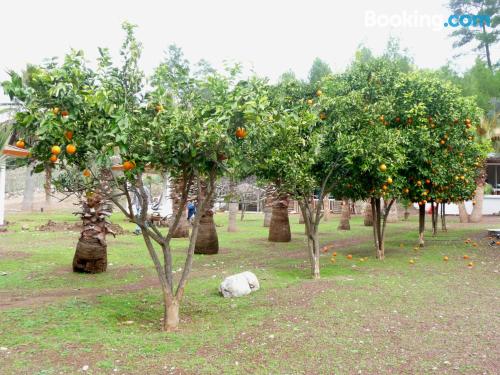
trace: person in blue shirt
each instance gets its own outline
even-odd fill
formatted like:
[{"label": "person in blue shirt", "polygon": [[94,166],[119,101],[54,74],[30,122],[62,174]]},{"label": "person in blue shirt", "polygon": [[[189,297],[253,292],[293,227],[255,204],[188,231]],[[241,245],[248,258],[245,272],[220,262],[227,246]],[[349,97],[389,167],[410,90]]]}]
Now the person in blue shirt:
[{"label": "person in blue shirt", "polygon": [[196,207],[193,201],[189,201],[188,206],[187,204],[188,212],[188,221],[191,223],[194,218],[194,217],[196,213]]}]

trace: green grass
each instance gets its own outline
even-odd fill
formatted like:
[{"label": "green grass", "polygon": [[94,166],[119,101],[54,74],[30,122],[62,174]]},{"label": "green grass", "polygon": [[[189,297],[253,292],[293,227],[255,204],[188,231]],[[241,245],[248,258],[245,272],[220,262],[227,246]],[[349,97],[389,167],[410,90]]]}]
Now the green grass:
[{"label": "green grass", "polygon": [[[450,225],[450,230],[433,238],[428,232],[426,248],[414,250],[417,237],[415,219],[388,226],[385,261],[375,260],[370,227],[363,227],[361,217],[352,218],[350,231],[336,231],[337,219],[321,224],[320,231],[322,244],[353,238],[362,241],[332,248],[338,253],[335,265],[330,262],[330,254],[322,255],[321,280],[310,280],[302,226],[292,217],[292,242],[284,244],[267,243],[267,229],[262,227],[262,216],[248,214],[236,233],[226,233],[227,218],[224,214],[216,214],[221,251],[217,256],[196,256],[193,271],[181,309],[181,325],[179,333],[160,332],[161,299],[151,262],[140,237],[127,234],[109,240],[109,272],[97,275],[72,274],[71,263],[78,233],[38,232],[33,229],[48,220],[76,221],[70,214],[16,214],[7,218],[13,223],[0,237],[0,264],[0,272],[8,272],[0,278],[0,298],[17,296],[27,300],[25,306],[0,310],[0,345],[9,350],[0,352],[0,374],[75,374],[88,364],[90,374],[132,373],[136,374],[193,373],[199,374],[284,373],[290,374],[413,373],[494,373],[498,359],[498,249],[489,247],[483,239],[476,249],[462,241],[483,232],[488,225]],[[223,299],[217,293],[218,284],[226,276],[244,270],[254,271],[261,281],[261,290],[241,299]],[[174,240],[174,264],[181,268],[187,240]],[[135,226],[116,216],[113,220],[131,232]],[[72,296],[73,289],[94,290],[78,297]],[[127,291],[127,285],[143,285],[135,291]],[[24,224],[30,225],[29,231],[20,231]],[[37,297],[53,296],[38,303]],[[467,267],[468,261],[475,262],[472,270]],[[441,260],[445,254],[449,257],[448,263]],[[346,254],[353,254],[353,260],[346,259]],[[52,297],[60,292],[65,298]],[[471,260],[461,259],[467,253]]]}]

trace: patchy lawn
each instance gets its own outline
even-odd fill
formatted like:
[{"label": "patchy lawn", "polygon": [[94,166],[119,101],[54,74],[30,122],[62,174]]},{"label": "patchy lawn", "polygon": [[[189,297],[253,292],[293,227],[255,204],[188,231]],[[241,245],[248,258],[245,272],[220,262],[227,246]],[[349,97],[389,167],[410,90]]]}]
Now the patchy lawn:
[{"label": "patchy lawn", "polygon": [[[449,231],[433,238],[428,232],[426,248],[414,250],[417,239],[417,219],[388,225],[386,261],[376,261],[371,241],[371,228],[362,226],[362,218],[356,216],[351,223],[352,231],[337,232],[337,219],[321,224],[321,243],[335,245],[322,259],[322,280],[310,281],[303,231],[297,217],[292,218],[293,241],[286,244],[271,244],[266,241],[267,229],[262,227],[263,216],[248,214],[236,233],[226,233],[226,215],[216,214],[221,251],[217,256],[196,256],[192,275],[181,311],[181,331],[166,334],[159,330],[162,313],[159,284],[141,238],[129,233],[135,226],[116,216],[114,221],[128,231],[109,242],[109,271],[99,275],[72,274],[71,263],[78,233],[73,231],[45,232],[34,230],[51,219],[57,222],[76,222],[70,214],[45,214],[14,214],[7,218],[12,222],[7,233],[0,233],[0,374],[275,374],[495,374],[500,366],[499,331],[499,247],[488,247],[484,229],[496,224],[460,225],[450,218]],[[224,299],[217,294],[218,283],[226,276],[244,270],[254,271],[261,281],[261,290],[241,299]],[[186,240],[174,240],[176,269],[181,267]],[[329,261],[333,250],[338,253],[335,265]]]}]

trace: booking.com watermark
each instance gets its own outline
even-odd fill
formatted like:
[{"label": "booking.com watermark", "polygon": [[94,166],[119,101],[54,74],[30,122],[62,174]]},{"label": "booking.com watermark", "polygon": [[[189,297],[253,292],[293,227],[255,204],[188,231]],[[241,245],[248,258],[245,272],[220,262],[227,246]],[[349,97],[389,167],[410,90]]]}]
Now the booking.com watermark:
[{"label": "booking.com watermark", "polygon": [[431,28],[434,30],[441,30],[445,27],[450,27],[454,28],[463,27],[467,28],[488,26],[486,27],[491,27],[491,19],[489,15],[457,14],[453,14],[446,17],[436,14],[424,14],[416,11],[412,12],[403,11],[397,14],[380,14],[372,10],[365,11],[365,27],[382,27],[405,28]]}]

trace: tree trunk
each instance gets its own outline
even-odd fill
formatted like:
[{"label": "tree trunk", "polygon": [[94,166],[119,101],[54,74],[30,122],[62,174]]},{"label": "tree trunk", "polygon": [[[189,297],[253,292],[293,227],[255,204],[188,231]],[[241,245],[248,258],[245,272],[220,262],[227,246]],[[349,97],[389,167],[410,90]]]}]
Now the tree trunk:
[{"label": "tree trunk", "polygon": [[237,232],[237,219],[238,205],[238,201],[236,193],[236,183],[231,179],[229,183],[229,187],[228,220],[228,232]]},{"label": "tree trunk", "polygon": [[342,199],[341,214],[340,221],[337,229],[340,230],[350,230],[350,209],[349,200],[345,198]]},{"label": "tree trunk", "polygon": [[[170,221],[169,225],[171,225],[180,207],[181,203],[181,197],[185,182],[182,178],[176,178],[172,180],[171,198],[172,200],[172,218]],[[190,226],[187,218],[187,214],[186,209],[183,209],[182,215],[178,225],[176,229],[173,233],[172,238],[185,238],[189,237],[189,232]]]},{"label": "tree trunk", "polygon": [[283,196],[277,199],[273,202],[271,222],[270,223],[268,239],[271,242],[291,242],[291,234],[288,211],[288,207],[289,203],[288,198],[289,197]]},{"label": "tree trunk", "polygon": [[98,192],[89,193],[82,201],[82,211],[80,215],[83,225],[82,230],[73,259],[73,272],[98,273],[105,272],[107,268],[107,250],[106,235],[109,233],[115,234],[109,229],[109,223],[107,220],[111,213],[111,203]]},{"label": "tree trunk", "polygon": [[325,222],[329,221],[331,217],[330,202],[329,197],[327,196],[325,196],[323,200],[323,219]]},{"label": "tree trunk", "polygon": [[372,209],[370,201],[366,201],[364,207],[364,226],[373,226],[373,220]]},{"label": "tree trunk", "polygon": [[431,208],[432,228],[432,232],[433,236],[436,236],[437,234],[438,215],[439,204],[434,202],[435,201],[431,201]]},{"label": "tree trunk", "polygon": [[178,300],[174,298],[169,298],[164,292],[164,311],[163,326],[163,330],[168,332],[177,331],[180,319],[179,318],[179,305],[180,305]]},{"label": "tree trunk", "polygon": [[265,196],[265,200],[264,207],[263,212],[264,210],[264,227],[269,227],[271,222],[272,212],[272,207],[274,199],[273,198],[272,188],[273,187],[269,186],[266,189]]},{"label": "tree trunk", "polygon": [[[490,71],[494,72],[492,65],[491,57],[490,52],[490,46],[489,42],[486,41],[484,44],[485,48],[485,53],[487,60],[487,64]],[[487,35],[486,30],[486,26],[483,21],[482,28],[484,37],[485,36]]]},{"label": "tree trunk", "polygon": [[473,208],[470,216],[469,221],[473,223],[477,223],[481,222],[482,218],[482,213],[484,194],[484,188],[486,177],[486,172],[483,170],[476,181],[477,186],[475,192],[474,203]]},{"label": "tree trunk", "polygon": [[371,198],[371,202],[373,222],[373,230],[374,242],[376,250],[376,258],[382,261],[385,257],[385,240],[384,242],[386,224],[390,209],[394,202],[394,199],[388,205],[384,201],[384,208],[382,211],[381,204],[381,198]]},{"label": "tree trunk", "polygon": [[25,185],[22,203],[22,211],[31,211],[33,210],[34,188],[35,190],[34,182],[33,167],[34,166],[30,165],[26,167]]},{"label": "tree trunk", "polygon": [[[209,202],[207,202],[206,208],[200,219],[199,230],[195,245],[194,254],[205,254],[210,255],[218,253],[219,249],[218,237],[213,217],[214,213],[213,208],[213,195]],[[201,184],[201,192],[198,194],[205,200],[207,187],[205,180]]]},{"label": "tree trunk", "polygon": [[410,214],[409,210],[410,204],[408,203],[409,204],[405,204],[404,209],[405,207],[404,214],[404,219],[406,222],[409,218]]},{"label": "tree trunk", "polygon": [[51,187],[52,175],[52,168],[50,165],[46,165],[45,168],[45,181],[44,185],[45,197],[45,202],[47,207],[50,207],[52,203],[52,191]]},{"label": "tree trunk", "polygon": [[398,212],[397,202],[395,202],[393,203],[388,215],[387,220],[388,223],[395,223],[399,221]]},{"label": "tree trunk", "polygon": [[441,227],[442,231],[447,232],[446,221],[446,203],[443,202],[439,205],[441,205]]},{"label": "tree trunk", "polygon": [[320,256],[319,241],[317,233],[312,228],[310,233],[308,235],[308,244],[309,250],[311,257],[311,273],[313,279],[320,279]]},{"label": "tree trunk", "polygon": [[299,207],[299,222],[297,223],[301,224],[305,224],[305,222],[302,210],[300,207],[300,204]]},{"label": "tree trunk", "polygon": [[424,241],[425,221],[425,204],[421,204],[423,205],[419,205],[419,246],[422,247],[424,246]]},{"label": "tree trunk", "polygon": [[467,223],[469,220],[469,216],[466,209],[464,201],[462,201],[457,204],[458,206],[459,213],[460,223]]}]

